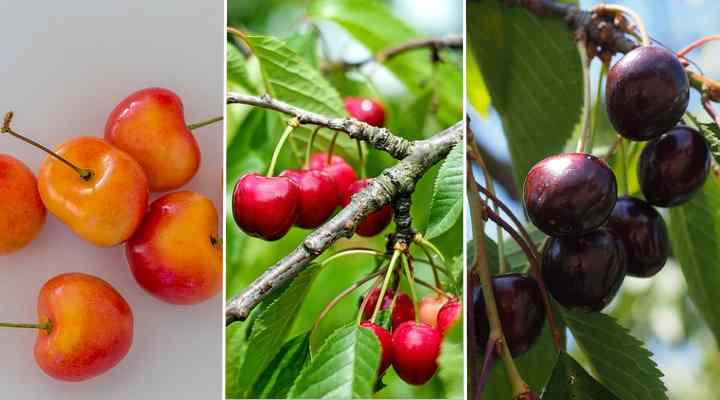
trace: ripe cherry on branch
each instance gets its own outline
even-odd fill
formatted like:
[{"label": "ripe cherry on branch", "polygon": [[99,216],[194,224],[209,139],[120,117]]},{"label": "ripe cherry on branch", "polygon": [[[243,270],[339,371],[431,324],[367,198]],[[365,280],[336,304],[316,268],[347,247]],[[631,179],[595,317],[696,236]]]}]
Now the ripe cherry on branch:
[{"label": "ripe cherry on branch", "polygon": [[[404,293],[398,293],[391,316],[391,320],[393,328],[398,327],[401,323],[415,319],[415,311],[412,301],[408,295]],[[363,320],[367,320],[371,318],[376,306],[380,292],[380,288],[375,288],[368,294],[368,298],[363,309]],[[395,293],[392,289],[388,288],[385,293],[383,301],[380,310],[387,310],[392,303]]]},{"label": "ripe cherry on branch", "polygon": [[[510,273],[492,277],[492,285],[502,329],[512,356],[516,357],[527,352],[539,337],[545,321],[546,313],[542,298],[540,287],[535,279],[529,275],[517,273]],[[474,313],[476,342],[479,348],[484,349],[490,337],[490,327],[486,311],[486,306],[481,287],[476,286],[472,294],[472,312]]]},{"label": "ripe cherry on branch", "polygon": [[605,228],[601,228],[583,236],[561,237],[549,238],[543,250],[542,261],[542,277],[548,290],[559,303],[569,309],[586,312],[602,310],[613,299],[624,280],[627,268],[624,244],[617,234]]},{"label": "ripe cherry on branch", "polygon": [[383,127],[385,120],[385,111],[383,105],[376,100],[360,97],[347,97],[344,101],[346,110],[351,117],[377,127]]},{"label": "ripe cherry on branch", "polygon": [[369,321],[362,321],[360,326],[372,331],[380,343],[381,353],[380,365],[378,371],[378,376],[381,376],[387,369],[391,363],[392,359],[392,336],[387,330]]},{"label": "ripe cherry on branch", "polygon": [[533,166],[525,179],[524,188],[524,205],[530,219],[543,232],[552,236],[579,235],[592,231],[605,223],[615,204],[617,193],[617,187],[615,175],[605,162],[592,155],[583,153],[567,153],[548,157]]},{"label": "ripe cherry on branch", "polygon": [[702,186],[709,172],[712,161],[712,156],[708,144],[698,131],[687,126],[678,126],[660,137],[649,142],[642,151],[637,168],[639,182],[643,193],[648,202],[656,206],[665,207],[675,206],[688,201],[694,192]]},{"label": "ripe cherry on branch", "polygon": [[442,306],[438,312],[437,319],[437,328],[439,332],[443,335],[447,333],[451,328],[455,326],[461,315],[462,309],[461,305],[458,299],[451,299]]},{"label": "ripe cherry on branch", "polygon": [[392,337],[392,353],[393,359],[392,363],[395,370],[402,379],[409,384],[418,385],[424,384],[430,380],[438,368],[437,359],[440,353],[442,342],[442,335],[434,328],[426,324],[413,321],[406,321],[395,328]]},{"label": "ripe cherry on branch", "polygon": [[238,226],[248,235],[271,241],[277,240],[283,237],[297,220],[300,196],[300,191],[295,183],[290,178],[281,176],[277,177],[268,177],[255,173],[248,173],[240,178],[236,184],[233,192],[232,201],[233,216]]},{"label": "ripe cherry on branch", "polygon": [[[371,213],[364,218],[357,227],[356,232],[359,236],[371,237],[376,235],[383,231],[389,224],[392,220],[393,212],[391,205],[387,204],[377,210]],[[349,205],[353,195],[361,191],[367,187],[369,183],[370,179],[366,179],[362,180],[359,180],[350,185],[345,193],[342,204],[343,207]]]},{"label": "ripe cherry on branch", "polygon": [[320,170],[311,170],[297,169],[284,171],[279,175],[282,177],[287,177],[298,187],[299,193],[299,201],[295,225],[301,228],[308,229],[316,228],[324,223],[331,216],[337,205],[337,188],[334,181],[331,176]]},{"label": "ripe cherry on branch", "polygon": [[341,157],[333,154],[328,160],[328,153],[316,153],[311,156],[309,164],[311,169],[316,170],[320,170],[324,172],[332,178],[336,187],[336,191],[338,196],[336,204],[340,205],[350,185],[359,179],[353,168]]},{"label": "ripe cherry on branch", "polygon": [[608,116],[614,127],[622,136],[634,140],[647,140],[657,137],[671,129],[678,123],[687,108],[689,100],[689,82],[684,67],[672,52],[656,46],[641,46],[629,52],[609,70],[606,83],[606,97]]}]

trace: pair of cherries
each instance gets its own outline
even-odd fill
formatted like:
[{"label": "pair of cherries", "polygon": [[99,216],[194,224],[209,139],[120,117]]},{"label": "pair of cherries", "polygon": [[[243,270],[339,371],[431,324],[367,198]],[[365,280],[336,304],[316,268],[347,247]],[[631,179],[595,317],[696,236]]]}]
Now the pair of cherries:
[{"label": "pair of cherries", "polygon": [[[284,237],[293,225],[305,229],[314,229],[326,222],[338,206],[346,207],[350,202],[353,195],[368,186],[369,180],[359,180],[353,168],[340,156],[318,153],[311,156],[308,169],[300,169],[286,170],[276,177],[265,176],[255,173],[244,174],[238,181],[233,191],[232,204],[234,218],[238,226],[248,235],[271,241]],[[374,100],[357,97],[345,98],[345,107],[351,117],[375,126],[383,126],[385,118],[385,112],[381,104]],[[392,208],[388,204],[379,210],[368,215],[356,228],[356,234],[368,237],[377,235],[387,226],[392,218]]]},{"label": "pair of cherries", "polygon": [[[382,376],[391,364],[400,377],[409,384],[420,385],[427,383],[434,375],[438,368],[437,359],[440,354],[443,336],[458,320],[461,312],[460,305],[457,299],[447,299],[439,309],[435,309],[435,315],[436,325],[415,321],[415,310],[411,299],[405,293],[398,293],[391,314],[391,320],[392,332],[368,320],[372,315],[378,301],[380,290],[376,288],[371,291],[363,309],[363,321],[360,325],[365,328],[371,330],[377,338],[381,346],[381,360],[378,375]],[[381,310],[387,310],[392,304],[395,292],[391,289],[387,289],[381,305]],[[421,307],[420,313],[424,314]]]}]

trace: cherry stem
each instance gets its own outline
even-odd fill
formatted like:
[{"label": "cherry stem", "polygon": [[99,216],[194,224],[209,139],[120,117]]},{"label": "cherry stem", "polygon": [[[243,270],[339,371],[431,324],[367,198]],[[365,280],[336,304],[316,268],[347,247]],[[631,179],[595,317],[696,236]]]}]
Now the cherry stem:
[{"label": "cherry stem", "polygon": [[[306,170],[310,168],[310,159],[315,140],[318,133],[322,126],[318,125],[313,131],[309,139],[306,150],[305,154],[304,167]],[[329,164],[329,159],[328,162]]]},{"label": "cherry stem", "polygon": [[475,397],[476,400],[482,400],[482,392],[491,366],[496,352],[495,350],[498,344],[496,340],[492,339],[488,339],[486,344],[483,362],[479,375],[476,388]]},{"label": "cherry stem", "polygon": [[424,248],[427,248],[440,258],[443,263],[447,262],[442,252],[431,242],[424,238],[423,234],[417,233],[414,238],[414,242]]},{"label": "cherry stem", "polygon": [[415,290],[415,282],[413,274],[411,270],[411,262],[409,258],[404,255],[401,259],[402,266],[408,281],[412,299],[415,316],[415,321],[419,323],[419,314],[417,298]]},{"label": "cherry stem", "polygon": [[592,10],[595,12],[604,10],[622,13],[632,18],[637,26],[638,30],[639,30],[641,43],[644,46],[649,46],[651,43],[648,33],[643,20],[634,10],[628,7],[620,5],[612,4],[601,4],[593,7]]},{"label": "cherry stem", "polygon": [[288,120],[288,125],[283,133],[280,138],[274,150],[270,165],[266,176],[271,178],[274,174],[274,170],[281,150],[284,144],[288,138],[295,128],[297,128],[300,124],[297,118],[294,117]]},{"label": "cherry stem", "polygon": [[321,322],[324,318],[331,310],[334,306],[349,295],[355,290],[367,282],[382,275],[386,271],[380,270],[365,277],[355,282],[350,286],[337,295],[337,296],[326,305],[316,319],[311,330],[310,335],[311,339]]},{"label": "cherry stem", "polygon": [[381,288],[379,294],[373,313],[371,317],[370,322],[374,323],[377,316],[381,308],[384,298],[386,292],[392,276],[393,271],[401,254],[400,250],[394,250],[393,254],[386,272],[384,280]]},{"label": "cherry stem", "polygon": [[369,300],[369,294],[377,288],[379,287],[382,281],[381,276],[377,276],[373,284],[368,291],[368,295],[364,296],[363,301],[361,302],[356,320],[356,324],[360,324],[363,319],[365,307],[366,307]]},{"label": "cherry stem", "polygon": [[366,248],[347,248],[339,251],[331,255],[320,263],[323,266],[335,260],[346,256],[358,254],[364,254],[376,256],[380,256],[387,257],[385,253],[374,249]]},{"label": "cherry stem", "polygon": [[2,127],[0,129],[0,133],[7,133],[21,140],[42,150],[68,166],[78,173],[81,178],[86,181],[90,180],[94,174],[92,170],[78,167],[69,161],[48,148],[33,140],[32,140],[13,130],[10,125],[14,114],[11,110],[5,114]]},{"label": "cherry stem", "polygon": [[578,51],[580,55],[582,67],[582,73],[584,86],[583,106],[581,124],[581,134],[577,143],[576,152],[588,152],[592,145],[591,112],[592,105],[591,102],[591,91],[592,89],[589,74],[589,65],[586,42],[583,40],[578,40],[577,45]]},{"label": "cherry stem", "polygon": [[720,126],[720,116],[715,110],[710,98],[707,94],[704,93],[702,97],[702,104],[706,112],[710,117],[716,124],[719,128]]},{"label": "cherry stem", "polygon": [[548,293],[540,272],[539,263],[538,259],[528,245],[516,231],[505,221],[497,214],[492,211],[489,207],[485,206],[483,213],[483,217],[487,217],[497,224],[501,225],[513,238],[520,246],[530,261],[530,268],[541,289],[543,300],[545,306],[549,324],[553,335],[555,346],[558,351],[562,351],[562,336],[557,323],[555,317],[549,298]]},{"label": "cherry stem", "polygon": [[[478,193],[477,184],[469,167],[466,171],[466,180],[469,204],[471,215],[471,222],[473,238],[476,242],[475,251],[475,264],[472,269],[479,277],[481,284],[481,288],[485,302],[485,310],[489,324],[491,334],[495,332],[500,339],[500,354],[511,385],[513,398],[524,393],[528,390],[528,386],[519,373],[506,342],[499,316],[492,286],[492,279],[487,260],[487,256],[483,240],[485,223],[484,212],[487,208]],[[475,341],[477,333],[473,334],[468,340]],[[471,289],[474,284],[469,276],[468,283]],[[474,326],[474,318],[469,322]]]},{"label": "cherry stem", "polygon": [[194,130],[223,120],[223,116],[218,116],[216,117],[215,117],[204,120],[194,123],[187,125],[187,129]]},{"label": "cherry stem", "polygon": [[328,148],[327,157],[327,163],[330,164],[338,136],[339,136],[339,132],[335,131]]},{"label": "cherry stem", "polygon": [[52,328],[52,324],[49,322],[36,324],[32,323],[12,323],[0,322],[0,327],[13,328],[35,329],[44,330],[50,332]]},{"label": "cherry stem", "polygon": [[[494,199],[497,199],[495,195],[494,183],[488,167],[485,163],[478,148],[473,134],[469,139],[470,151],[471,156],[475,160],[482,172],[487,186]],[[496,226],[496,230],[499,258],[499,262],[498,269],[501,274],[507,270],[504,247],[504,236],[502,228],[500,226]],[[493,204],[495,212],[499,213],[498,207],[498,202],[494,200]]]},{"label": "cherry stem", "polygon": [[720,34],[716,34],[714,35],[709,35],[702,38],[690,44],[686,47],[676,53],[677,57],[681,58],[691,51],[709,42],[714,41],[720,41]]},{"label": "cherry stem", "polygon": [[362,143],[358,138],[356,141],[359,160],[360,174],[360,179],[364,180],[366,177],[366,173],[365,158],[364,153],[362,149]]}]

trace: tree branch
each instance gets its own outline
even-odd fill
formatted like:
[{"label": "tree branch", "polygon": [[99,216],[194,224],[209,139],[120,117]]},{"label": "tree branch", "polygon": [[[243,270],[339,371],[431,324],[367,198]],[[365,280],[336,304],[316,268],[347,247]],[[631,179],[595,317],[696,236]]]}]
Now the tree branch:
[{"label": "tree branch", "polygon": [[408,246],[412,242],[415,235],[415,231],[412,227],[412,220],[410,212],[411,206],[411,192],[399,194],[393,202],[394,217],[396,229],[393,239],[394,243],[400,243],[404,246]]},{"label": "tree branch", "polygon": [[[627,32],[613,22],[613,17],[606,12],[600,13],[589,10],[582,10],[577,5],[557,2],[553,0],[505,0],[507,5],[523,7],[537,15],[563,18],[575,33],[577,37],[583,37],[594,46],[601,48],[608,53],[600,56],[608,60],[613,53],[626,53],[639,46],[637,42],[627,36]],[[720,102],[720,83],[706,76],[687,70],[688,78],[692,87],[708,95],[709,99],[715,102]],[[597,10],[602,10],[601,6]]]},{"label": "tree branch", "polygon": [[[385,170],[377,177],[371,180],[367,188],[353,196],[351,203],[319,228],[306,237],[298,247],[270,268],[252,283],[242,292],[231,299],[226,306],[226,324],[246,319],[253,308],[266,296],[292,278],[340,238],[352,236],[357,226],[365,216],[391,202],[401,194],[413,192],[417,181],[434,165],[446,157],[453,146],[462,142],[464,124],[460,121],[429,139],[411,142],[394,137],[385,129],[368,129],[367,125],[353,120],[341,119],[330,119],[275,101],[267,97],[256,100],[247,96],[234,95],[234,100],[252,100],[254,105],[263,106],[295,116],[302,122],[301,117],[308,123],[316,123],[329,127],[346,128],[355,134],[359,131],[368,136],[362,140],[378,143],[373,134],[384,135],[387,143],[403,143],[389,146],[399,156],[404,156],[397,164]],[[386,149],[382,145],[375,148]],[[358,125],[359,129],[351,128]]]},{"label": "tree branch", "polygon": [[375,148],[386,152],[397,159],[403,159],[413,152],[414,143],[392,133],[387,128],[376,127],[355,119],[327,117],[286,103],[272,98],[267,94],[259,97],[228,91],[226,104],[244,104],[274,110],[296,118],[302,124],[312,124],[326,127],[330,129],[347,133],[350,138],[364,141],[370,144]]}]

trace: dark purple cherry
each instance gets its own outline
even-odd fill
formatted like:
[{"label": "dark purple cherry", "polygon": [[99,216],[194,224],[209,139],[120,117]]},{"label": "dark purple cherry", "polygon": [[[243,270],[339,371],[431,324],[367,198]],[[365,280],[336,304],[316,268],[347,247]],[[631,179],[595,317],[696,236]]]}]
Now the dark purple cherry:
[{"label": "dark purple cherry", "polygon": [[660,137],[649,142],[642,151],[638,165],[638,178],[643,193],[647,201],[654,205],[662,207],[676,206],[688,200],[696,190],[702,186],[710,169],[712,157],[709,146],[703,137],[695,130],[689,127],[678,126]]},{"label": "dark purple cherry", "polygon": [[[542,330],[546,315],[539,284],[533,277],[519,273],[511,273],[492,277],[492,285],[500,320],[508,346],[514,358],[528,351],[539,336]],[[486,315],[484,298],[480,286],[475,286],[472,303],[475,320],[476,343],[480,349],[484,349],[489,337],[489,323]]]},{"label": "dark purple cherry", "polygon": [[624,245],[618,235],[606,228],[601,228],[586,235],[574,237],[558,237],[548,239],[543,250],[542,261],[542,274],[546,287],[554,298],[563,306],[572,310],[589,312],[602,310],[614,297],[622,284],[626,273],[626,259]]},{"label": "dark purple cherry", "polygon": [[654,138],[671,129],[678,123],[687,109],[689,98],[689,84],[684,67],[673,53],[660,47],[652,46],[643,46],[630,51],[609,70],[606,82],[606,99],[608,116],[615,129],[623,136],[629,139],[642,141]]},{"label": "dark purple cherry", "polygon": [[623,242],[626,253],[627,267],[627,275],[639,277],[649,277],[654,275],[662,269],[668,257],[670,247],[667,229],[662,216],[649,204],[637,198],[626,196],[618,198],[614,209],[607,223],[607,227],[614,231]]},{"label": "dark purple cherry", "polygon": [[617,193],[617,187],[615,175],[605,162],[594,156],[583,153],[567,153],[548,157],[533,166],[525,179],[524,188],[524,207],[531,221],[543,232],[552,236],[580,235],[593,230],[605,223],[615,204]]}]

